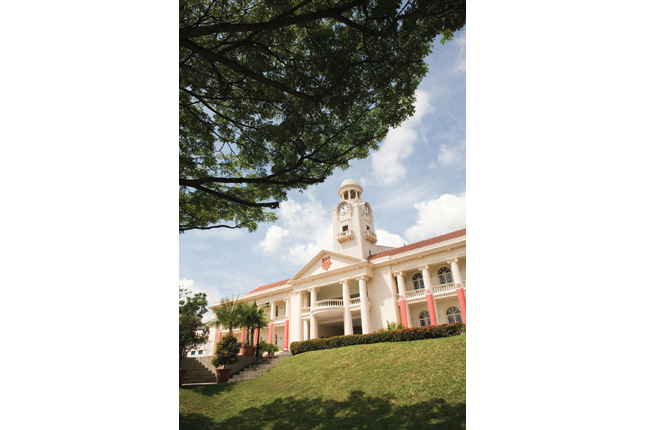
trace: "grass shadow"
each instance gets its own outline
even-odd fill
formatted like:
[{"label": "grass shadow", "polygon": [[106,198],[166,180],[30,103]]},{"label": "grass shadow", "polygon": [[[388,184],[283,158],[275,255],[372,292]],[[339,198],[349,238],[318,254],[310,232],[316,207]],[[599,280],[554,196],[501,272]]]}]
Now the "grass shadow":
[{"label": "grass shadow", "polygon": [[[363,391],[355,390],[350,393],[350,397],[342,401],[304,398],[297,399],[290,397],[277,399],[267,405],[245,409],[235,416],[222,420],[215,419],[218,414],[217,410],[208,411],[208,414],[196,413],[180,413],[179,428],[184,430],[223,429],[328,430],[353,429],[375,430],[380,429],[392,429],[415,430],[429,428],[443,430],[466,429],[466,403],[449,404],[443,398],[421,399],[417,403],[406,405],[398,405],[393,397],[368,397]],[[206,395],[212,387],[203,387]],[[209,395],[215,395],[218,391],[213,391]]]}]

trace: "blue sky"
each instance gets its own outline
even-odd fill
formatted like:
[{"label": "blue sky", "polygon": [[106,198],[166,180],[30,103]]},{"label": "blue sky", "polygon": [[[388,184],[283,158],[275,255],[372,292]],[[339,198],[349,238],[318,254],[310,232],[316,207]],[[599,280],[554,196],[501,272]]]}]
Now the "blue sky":
[{"label": "blue sky", "polygon": [[391,130],[379,149],[366,159],[354,161],[348,172],[338,170],[325,182],[302,193],[292,191],[277,212],[279,219],[276,223],[261,225],[254,234],[244,230],[217,229],[209,231],[192,231],[179,236],[179,283],[197,292],[207,292],[210,304],[226,297],[242,295],[262,285],[289,278],[322,249],[333,249],[331,229],[331,213],[338,200],[337,189],[349,175],[364,187],[363,200],[369,202],[373,208],[376,231],[381,245],[400,246],[466,227],[466,28],[455,34],[454,40],[442,45],[437,41],[431,54],[426,59],[430,71],[419,86],[415,115],[398,128]]}]

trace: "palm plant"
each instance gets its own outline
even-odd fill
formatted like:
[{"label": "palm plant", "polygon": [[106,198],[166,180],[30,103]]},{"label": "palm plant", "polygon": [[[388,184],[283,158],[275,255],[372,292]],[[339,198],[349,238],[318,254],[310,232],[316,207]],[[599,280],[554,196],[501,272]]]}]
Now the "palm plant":
[{"label": "palm plant", "polygon": [[[264,308],[258,307],[255,301],[251,307],[251,313],[254,324],[251,330],[252,331],[251,336],[256,328],[259,332],[263,328],[267,327],[270,323],[270,317],[264,313]],[[260,356],[258,348],[256,351],[256,356]],[[258,343],[259,341],[259,335],[258,337]]]},{"label": "palm plant", "polygon": [[216,320],[210,322],[206,325],[218,327],[221,326],[228,328],[230,333],[232,333],[234,328],[242,326],[242,317],[245,306],[249,306],[243,302],[239,302],[239,299],[231,299],[223,298],[221,301],[221,306],[214,310]]}]

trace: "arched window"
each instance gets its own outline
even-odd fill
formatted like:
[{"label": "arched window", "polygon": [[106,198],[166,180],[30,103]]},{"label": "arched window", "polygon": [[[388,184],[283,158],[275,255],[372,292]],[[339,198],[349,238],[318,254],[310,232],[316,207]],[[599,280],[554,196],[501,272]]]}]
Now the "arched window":
[{"label": "arched window", "polygon": [[424,286],[423,277],[421,273],[416,273],[413,277],[412,279],[414,287],[415,290],[419,289],[423,289],[425,288]]},{"label": "arched window", "polygon": [[438,272],[441,284],[452,283],[453,281],[452,272],[451,274],[451,269],[447,267],[441,267]]},{"label": "arched window", "polygon": [[356,192],[355,190],[351,190],[350,193],[351,198],[354,199],[356,198]]},{"label": "arched window", "polygon": [[429,312],[427,311],[423,311],[419,313],[420,326],[430,326],[430,319]]},{"label": "arched window", "polygon": [[456,322],[463,322],[461,315],[460,309],[457,307],[452,307],[448,308],[447,312],[446,312],[448,320],[449,323],[452,324]]}]

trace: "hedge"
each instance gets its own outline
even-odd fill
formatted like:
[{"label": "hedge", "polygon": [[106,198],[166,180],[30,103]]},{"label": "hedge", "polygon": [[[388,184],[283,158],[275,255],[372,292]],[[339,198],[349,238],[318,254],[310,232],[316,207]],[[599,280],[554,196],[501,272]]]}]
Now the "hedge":
[{"label": "hedge", "polygon": [[298,342],[291,342],[290,349],[293,355],[310,351],[336,348],[354,345],[367,344],[386,342],[397,342],[448,337],[466,333],[466,325],[462,323],[456,323],[454,324],[445,324],[434,326],[417,327],[379,333],[374,333],[362,335],[347,335],[339,336],[323,339],[315,339]]}]

